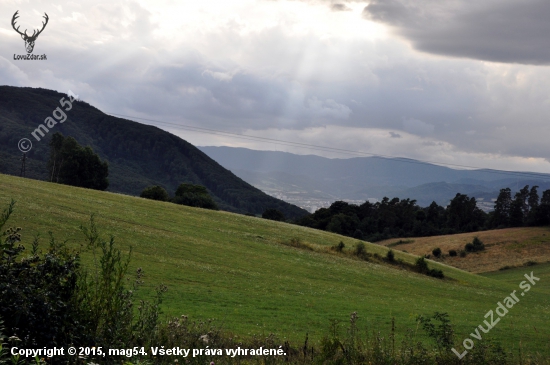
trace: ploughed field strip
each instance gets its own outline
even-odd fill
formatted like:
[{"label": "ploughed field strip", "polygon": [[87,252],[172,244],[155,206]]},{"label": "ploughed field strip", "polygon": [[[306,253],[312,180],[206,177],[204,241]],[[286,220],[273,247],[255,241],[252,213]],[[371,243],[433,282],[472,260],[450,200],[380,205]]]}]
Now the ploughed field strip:
[{"label": "ploughed field strip", "polygon": [[[91,213],[95,213],[97,223],[105,237],[112,233],[117,244],[126,251],[133,246],[131,269],[143,268],[146,286],[138,295],[150,297],[156,285],[164,283],[168,288],[163,306],[165,315],[186,315],[195,319],[215,318],[226,329],[242,335],[274,333],[297,343],[304,340],[306,332],[313,341],[326,334],[332,319],[348,321],[350,312],[358,311],[360,328],[388,333],[394,316],[398,338],[406,335],[406,328],[416,328],[415,317],[420,314],[431,315],[436,311],[449,313],[458,337],[465,337],[482,322],[484,315],[517,288],[525,273],[533,271],[537,276],[537,266],[521,269],[508,282],[476,275],[428,260],[429,267],[443,270],[446,280],[437,279],[384,264],[367,262],[336,253],[328,248],[342,241],[349,250],[358,242],[354,239],[303,227],[225,212],[205,210],[110,193],[0,175],[0,201],[5,207],[12,197],[18,203],[9,225],[22,227],[23,243],[29,246],[35,234],[42,233],[42,245],[47,245],[47,231],[77,248],[84,241],[79,226],[88,222]],[[518,348],[521,340],[522,351],[537,351],[550,354],[550,310],[543,277],[539,286],[533,287],[486,336],[499,341],[508,348]],[[317,249],[309,250],[281,244],[294,238]],[[387,248],[366,243],[367,252],[385,255]],[[395,250],[396,259],[414,263],[415,257]],[[90,257],[84,256],[84,264],[90,264]]]},{"label": "ploughed field strip", "polygon": [[[427,237],[392,239],[378,242],[378,244],[417,255],[427,255],[432,254],[432,250],[439,247],[444,255],[441,259],[436,259],[440,262],[469,272],[478,273],[490,272],[509,267],[517,267],[550,262],[550,227],[519,227],[451,235]],[[481,239],[485,245],[485,250],[469,254],[464,257],[456,256],[451,258],[448,254],[450,250],[462,251],[467,243],[472,242],[475,236]]]}]

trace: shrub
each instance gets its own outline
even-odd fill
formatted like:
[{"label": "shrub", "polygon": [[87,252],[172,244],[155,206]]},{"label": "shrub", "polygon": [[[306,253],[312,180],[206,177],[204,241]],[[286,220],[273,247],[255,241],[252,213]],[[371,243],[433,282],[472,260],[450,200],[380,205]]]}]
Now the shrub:
[{"label": "shrub", "polygon": [[393,250],[390,249],[387,253],[386,256],[387,261],[390,262],[394,262],[395,260],[395,256]]},{"label": "shrub", "polygon": [[364,243],[362,242],[358,242],[355,247],[355,252],[354,250],[355,255],[360,256],[364,256],[366,253],[366,247]]},{"label": "shrub", "polygon": [[424,257],[420,257],[416,260],[415,265],[415,266],[418,272],[422,273],[426,273],[428,271],[428,267],[427,262],[426,262]]},{"label": "shrub", "polygon": [[437,258],[440,258],[442,253],[441,249],[439,247],[432,250],[432,252],[433,256]]},{"label": "shrub", "polygon": [[475,251],[481,251],[485,249],[485,246],[483,242],[476,236],[473,240],[472,243],[475,249]]},{"label": "shrub", "polygon": [[465,250],[461,250],[460,253],[460,257],[462,258],[466,257],[467,253]]},{"label": "shrub", "polygon": [[474,237],[474,238],[472,242],[465,245],[465,250],[468,252],[475,252],[482,251],[485,249],[485,245],[483,243],[478,237]]},{"label": "shrub", "polygon": [[432,277],[439,278],[444,278],[444,274],[441,270],[433,269],[429,269],[428,265],[425,258],[424,257],[420,257],[416,260],[415,265],[415,267],[418,272]]},{"label": "shrub", "polygon": [[433,277],[442,279],[443,277],[444,279],[444,275],[442,271],[443,270],[434,269],[430,269],[429,271],[428,269],[427,275]]},{"label": "shrub", "polygon": [[[6,332],[21,339],[20,347],[53,347],[75,342],[82,338],[82,326],[70,302],[77,290],[77,274],[79,266],[79,258],[77,254],[68,250],[63,243],[58,243],[51,236],[49,248],[44,255],[38,255],[38,236],[33,243],[33,248],[29,256],[22,259],[21,255],[25,248],[21,244],[21,228],[11,228],[1,234],[3,242],[0,242],[0,316],[5,322]],[[6,210],[4,210],[0,218],[0,232],[12,214],[15,203],[13,199]]]},{"label": "shrub", "polygon": [[169,196],[166,190],[160,186],[151,186],[146,188],[145,188],[140,195],[140,197],[153,200],[162,201],[167,201],[169,200]]},{"label": "shrub", "polygon": [[285,217],[283,213],[277,209],[269,208],[263,212],[262,217],[262,218],[277,221],[285,221]]},{"label": "shrub", "polygon": [[153,303],[141,300],[137,312],[134,308],[133,298],[142,282],[143,272],[141,268],[137,269],[133,285],[128,289],[125,284],[131,255],[131,248],[127,257],[123,258],[121,251],[116,248],[112,235],[108,241],[100,237],[92,215],[89,228],[81,226],[82,231],[87,241],[87,248],[92,250],[94,258],[99,256],[98,260],[94,260],[90,275],[84,270],[79,277],[79,290],[75,299],[80,309],[80,315],[93,339],[93,343],[100,346],[127,346],[131,344],[142,346],[150,344],[158,323],[160,311],[159,307],[162,301],[162,296],[166,289],[164,285],[157,287]]},{"label": "shrub", "polygon": [[[20,258],[21,253],[26,249],[21,244],[20,228],[10,228],[1,235],[0,250],[0,317],[5,321],[6,333],[18,338],[17,346],[21,348],[63,347],[68,344],[124,347],[145,346],[153,344],[159,321],[159,308],[165,288],[161,284],[153,302],[141,301],[139,307],[135,310],[133,295],[139,285],[142,272],[139,268],[134,285],[129,289],[125,287],[129,259],[124,259],[119,250],[114,247],[114,238],[107,241],[100,238],[92,216],[90,227],[81,227],[87,241],[86,250],[91,249],[93,253],[92,271],[90,275],[79,267],[79,252],[68,250],[64,243],[57,242],[50,233],[49,248],[44,255],[38,253],[38,237],[34,240],[29,257]],[[0,232],[12,213],[14,205],[13,200],[0,217]],[[3,348],[0,328],[0,353]],[[58,363],[69,363],[64,358]],[[0,365],[4,361],[0,355]]]},{"label": "shrub", "polygon": [[458,256],[457,255],[457,251],[455,250],[449,250],[449,256],[454,257]]},{"label": "shrub", "polygon": [[[454,330],[451,324],[447,313],[443,313],[435,312],[432,317],[417,316],[417,320],[422,326],[422,328],[430,338],[434,340],[440,353],[444,351],[449,352],[454,344]],[[441,322],[439,325],[433,325],[432,320]]]},{"label": "shrub", "polygon": [[345,249],[345,245],[342,240],[338,244],[332,247],[335,251],[339,252],[343,252],[344,247]]}]

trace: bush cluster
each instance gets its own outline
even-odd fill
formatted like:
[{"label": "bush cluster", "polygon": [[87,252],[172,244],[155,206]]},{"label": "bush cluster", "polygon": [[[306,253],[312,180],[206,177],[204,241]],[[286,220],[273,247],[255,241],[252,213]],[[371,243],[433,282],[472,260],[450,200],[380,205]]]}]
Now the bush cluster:
[{"label": "bush cluster", "polygon": [[170,198],[168,192],[162,187],[157,185],[155,186],[151,186],[144,189],[140,195],[140,197],[153,200],[162,201],[169,201]]},{"label": "bush cluster", "polygon": [[415,267],[418,272],[429,276],[442,279],[444,276],[442,270],[434,269],[429,269],[428,264],[425,258],[424,257],[420,257],[416,260],[415,265]]},{"label": "bush cluster", "polygon": [[263,212],[262,217],[262,218],[276,221],[285,221],[286,219],[283,213],[280,211],[276,209],[268,208]]},{"label": "bush cluster", "polygon": [[471,243],[467,243],[465,246],[465,251],[468,252],[476,252],[485,250],[485,246],[481,240],[477,237],[474,237],[473,241]]},{"label": "bush cluster", "polygon": [[219,210],[218,206],[208,192],[206,188],[200,185],[181,183],[177,189],[173,198],[170,198],[168,193],[162,186],[151,186],[144,189],[140,195],[140,197],[159,201],[168,201],[177,204],[214,210]]}]

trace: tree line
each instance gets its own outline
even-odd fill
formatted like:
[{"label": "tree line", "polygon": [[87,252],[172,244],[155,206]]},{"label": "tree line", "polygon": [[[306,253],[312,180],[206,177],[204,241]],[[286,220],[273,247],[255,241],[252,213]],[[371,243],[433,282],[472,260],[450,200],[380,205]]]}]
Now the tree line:
[{"label": "tree line", "polygon": [[517,192],[513,199],[510,188],[501,189],[498,197],[495,203],[495,207],[492,216],[493,227],[498,228],[524,226],[541,226],[550,224],[550,189],[543,192],[542,197],[539,197],[538,190],[538,186],[534,186],[529,189],[529,184]]},{"label": "tree line", "polygon": [[391,199],[384,197],[381,202],[372,203],[368,201],[360,205],[351,204],[341,201],[337,201],[327,208],[321,208],[314,213],[295,221],[300,225],[323,230],[373,242],[391,238],[417,236],[429,236],[472,232],[489,229],[526,226],[537,226],[550,224],[550,189],[543,192],[540,198],[537,186],[530,187],[526,185],[512,197],[511,188],[501,189],[498,197],[495,202],[494,211],[487,213],[478,208],[474,197],[469,197],[464,194],[457,193],[446,207],[441,206],[434,202],[427,207],[421,207],[416,204],[416,200],[395,198]]}]

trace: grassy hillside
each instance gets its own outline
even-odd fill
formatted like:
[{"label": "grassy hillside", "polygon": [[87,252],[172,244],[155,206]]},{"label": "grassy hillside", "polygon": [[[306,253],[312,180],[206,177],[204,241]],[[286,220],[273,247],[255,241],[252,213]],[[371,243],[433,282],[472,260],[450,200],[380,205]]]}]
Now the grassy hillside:
[{"label": "grassy hillside", "polygon": [[533,271],[540,280],[536,285],[538,290],[541,292],[546,292],[546,294],[550,294],[550,262],[545,264],[537,265],[533,267],[530,267],[527,269],[523,267],[514,268],[509,270],[501,270],[493,272],[484,273],[482,276],[494,279],[512,284],[516,284],[517,278],[522,276],[526,271]]},{"label": "grassy hillside", "polygon": [[418,255],[431,254],[434,248],[439,247],[446,256],[449,250],[463,251],[465,245],[473,240],[476,236],[482,240],[486,247],[485,251],[469,254],[465,257],[451,257],[447,256],[438,261],[474,273],[479,273],[495,271],[507,266],[522,266],[526,264],[550,262],[550,227],[521,227],[451,235],[401,239],[391,239],[379,242],[382,246],[392,247],[396,250],[404,251]]},{"label": "grassy hillside", "polygon": [[239,178],[189,143],[178,137],[156,127],[110,116],[82,101],[74,102],[71,109],[66,112],[67,120],[54,126],[39,142],[31,134],[60,105],[60,99],[68,96],[51,90],[0,86],[0,173],[19,175],[21,153],[18,148],[18,141],[24,137],[32,141],[33,147],[27,154],[27,176],[35,179],[48,180],[47,161],[49,157],[49,141],[54,133],[60,132],[67,136],[72,136],[82,145],[92,147],[101,157],[109,162],[109,190],[138,196],[144,188],[151,185],[162,185],[171,195],[182,182],[204,185],[211,193],[221,209],[235,212],[261,214],[268,208],[274,208],[282,211],[288,219],[306,215],[307,211],[267,195]]},{"label": "grassy hillside", "polygon": [[[398,336],[404,335],[404,328],[415,328],[415,317],[419,314],[431,314],[435,311],[448,312],[461,340],[483,321],[483,316],[514,289],[522,279],[522,271],[508,282],[474,275],[447,266],[430,263],[430,266],[441,268],[449,279],[441,280],[383,265],[375,264],[337,255],[293,248],[280,243],[295,237],[315,247],[332,246],[342,240],[349,249],[356,243],[353,239],[302,227],[224,212],[217,212],[152,201],[118,194],[93,191],[43,182],[0,175],[0,202],[5,206],[11,197],[17,201],[16,211],[10,224],[23,227],[24,243],[29,244],[33,235],[42,233],[44,245],[48,231],[76,246],[83,241],[77,227],[89,220],[89,213],[97,213],[97,221],[104,234],[113,234],[121,247],[134,249],[132,268],[143,267],[148,292],[159,282],[169,286],[163,310],[170,315],[186,314],[194,318],[217,318],[225,328],[239,334],[272,332],[295,341],[302,341],[306,333],[315,340],[327,333],[330,319],[348,321],[350,312],[357,311],[361,319],[360,325],[387,333],[390,328],[391,318],[395,316]],[[520,340],[524,351],[539,351],[550,355],[550,311],[547,293],[535,287],[490,333],[490,337],[498,340],[509,350],[518,348]],[[383,254],[387,248],[368,244],[367,251]],[[414,257],[398,252],[396,257],[412,262]]]}]

